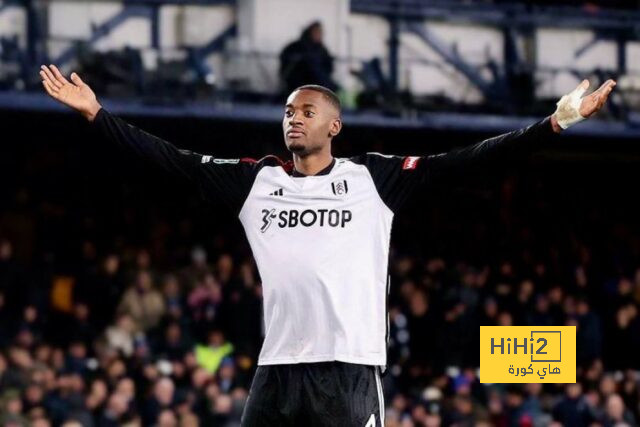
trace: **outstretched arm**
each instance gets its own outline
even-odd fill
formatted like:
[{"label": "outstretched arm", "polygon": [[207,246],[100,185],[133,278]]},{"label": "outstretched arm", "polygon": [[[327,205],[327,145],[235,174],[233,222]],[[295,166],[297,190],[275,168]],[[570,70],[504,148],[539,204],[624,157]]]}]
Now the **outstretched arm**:
[{"label": "outstretched arm", "polygon": [[586,97],[582,97],[589,86],[588,80],[584,80],[577,88],[558,102],[556,112],[543,120],[526,128],[510,132],[461,149],[457,149],[443,154],[425,156],[423,165],[428,182],[448,181],[449,179],[468,175],[471,168],[475,169],[479,167],[485,168],[497,165],[514,155],[528,153],[537,147],[540,142],[548,141],[563,130],[592,116],[602,108],[616,84],[614,80],[608,80],[597,90]]},{"label": "outstretched arm", "polygon": [[219,159],[189,151],[179,149],[170,143],[130,125],[102,108],[91,88],[74,72],[71,76],[71,81],[67,80],[53,64],[49,67],[43,65],[40,73],[43,85],[51,97],[81,113],[87,120],[95,124],[105,137],[128,152],[132,153],[143,160],[149,162],[174,175],[183,177],[195,184],[204,200],[217,204],[222,199],[236,214],[246,199],[258,171],[257,162],[251,159]]},{"label": "outstretched arm", "polygon": [[75,73],[71,73],[71,82],[63,76],[54,64],[49,67],[42,65],[40,73],[45,90],[51,97],[79,112],[89,121],[95,124],[106,138],[142,159],[158,166],[167,172],[181,176],[192,181],[197,181],[197,175],[202,156],[186,150],[180,150],[170,143],[141,130],[112,115],[101,107],[93,90]]},{"label": "outstretched arm", "polygon": [[368,170],[382,200],[391,211],[397,212],[418,187],[426,183],[431,184],[437,183],[450,184],[460,179],[467,179],[474,175],[471,170],[479,168],[487,171],[493,163],[497,165],[503,160],[509,158],[511,153],[525,153],[537,147],[541,141],[550,139],[567,127],[591,116],[601,109],[616,83],[610,80],[591,95],[581,98],[588,86],[586,79],[571,93],[561,99],[554,114],[531,126],[483,141],[474,145],[442,154],[425,156],[408,156],[388,155],[377,153],[368,153],[350,158],[352,162],[364,165]]}]

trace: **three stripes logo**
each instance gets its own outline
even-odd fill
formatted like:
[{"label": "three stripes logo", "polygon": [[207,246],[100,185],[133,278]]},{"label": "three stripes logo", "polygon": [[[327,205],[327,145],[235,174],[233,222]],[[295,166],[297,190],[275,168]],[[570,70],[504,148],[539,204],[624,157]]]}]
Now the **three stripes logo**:
[{"label": "three stripes logo", "polygon": [[283,196],[283,188],[279,188],[279,189],[271,193],[268,194],[271,196]]},{"label": "three stripes logo", "polygon": [[347,193],[348,192],[348,188],[347,181],[345,180],[341,180],[339,181],[335,181],[331,183],[332,189],[334,195],[342,195]]}]

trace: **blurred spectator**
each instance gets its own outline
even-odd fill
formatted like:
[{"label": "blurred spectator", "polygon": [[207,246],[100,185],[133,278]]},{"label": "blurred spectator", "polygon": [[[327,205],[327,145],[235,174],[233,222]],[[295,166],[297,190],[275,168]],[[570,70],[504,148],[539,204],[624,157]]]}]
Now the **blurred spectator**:
[{"label": "blurred spectator", "polygon": [[[142,418],[145,425],[152,425],[158,422],[165,410],[170,410],[174,401],[175,385],[171,379],[166,377],[158,379],[153,387],[153,395],[147,400]],[[166,415],[164,417],[168,420],[170,416]]]},{"label": "blurred spectator", "polygon": [[323,25],[316,20],[304,29],[299,39],[287,45],[280,54],[280,76],[285,86],[285,90],[287,95],[299,86],[310,84],[316,84],[324,86],[332,90],[337,90],[338,86],[332,78],[333,68],[333,59],[323,43]]},{"label": "blurred spectator", "polygon": [[164,301],[160,292],[154,288],[153,279],[151,273],[146,270],[141,270],[136,275],[135,280],[135,284],[128,289],[124,294],[117,310],[120,313],[128,314],[133,321],[136,331],[146,331],[157,325],[165,310]]},{"label": "blurred spectator", "polygon": [[114,350],[119,351],[126,356],[132,356],[134,349],[135,329],[135,325],[130,315],[126,313],[123,313],[118,316],[115,324],[107,328],[105,335],[108,347]]},{"label": "blurred spectator", "polygon": [[583,399],[582,394],[582,386],[578,383],[576,384],[568,384],[565,389],[565,396],[554,408],[553,413],[554,419],[563,425],[582,426],[588,426],[594,421],[589,410],[589,407]]},{"label": "blurred spectator", "polygon": [[103,329],[113,316],[124,291],[124,280],[121,269],[121,260],[119,255],[111,253],[104,257],[99,267],[94,273],[84,276],[83,280],[79,280],[78,284],[74,290],[74,298],[76,302],[84,303],[90,307],[91,315],[89,320],[96,329]]},{"label": "blurred spectator", "polygon": [[604,427],[627,426],[632,426],[636,425],[635,419],[631,413],[626,407],[621,397],[617,394],[611,394],[606,401],[606,415],[603,424]]}]

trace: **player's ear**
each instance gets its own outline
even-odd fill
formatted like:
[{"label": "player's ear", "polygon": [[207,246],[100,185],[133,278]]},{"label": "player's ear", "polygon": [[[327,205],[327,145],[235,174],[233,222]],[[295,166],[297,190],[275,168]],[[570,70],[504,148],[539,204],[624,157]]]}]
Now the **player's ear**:
[{"label": "player's ear", "polygon": [[342,123],[340,118],[335,118],[331,123],[329,131],[329,136],[333,138],[334,137],[338,135],[341,130],[342,126]]}]

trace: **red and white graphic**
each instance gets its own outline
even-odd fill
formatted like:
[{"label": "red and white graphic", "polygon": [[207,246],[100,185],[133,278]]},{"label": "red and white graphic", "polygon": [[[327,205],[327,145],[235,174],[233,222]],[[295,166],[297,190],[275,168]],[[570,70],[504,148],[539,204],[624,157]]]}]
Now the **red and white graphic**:
[{"label": "red and white graphic", "polygon": [[417,167],[418,162],[420,158],[419,156],[410,156],[406,157],[403,163],[402,169],[404,170],[409,169],[409,170],[414,169]]}]

